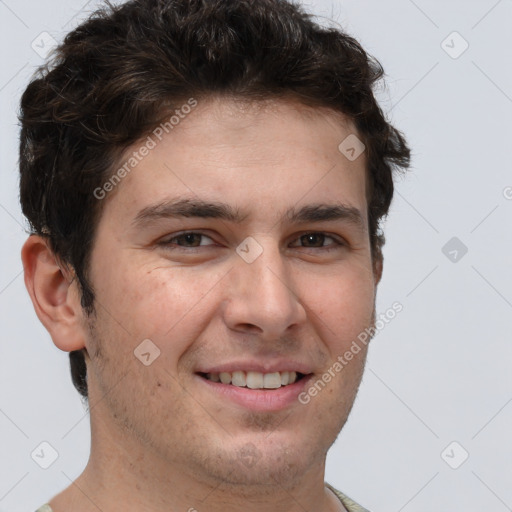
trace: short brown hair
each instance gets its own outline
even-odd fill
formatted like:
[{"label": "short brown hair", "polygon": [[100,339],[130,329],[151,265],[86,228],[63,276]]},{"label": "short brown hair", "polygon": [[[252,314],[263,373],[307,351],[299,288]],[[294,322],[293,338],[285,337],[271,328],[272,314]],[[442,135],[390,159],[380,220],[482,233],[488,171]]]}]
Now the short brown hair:
[{"label": "short brown hair", "polygon": [[[92,192],[112,174],[121,152],[155,128],[168,111],[180,106],[185,99],[222,95],[252,100],[292,97],[309,106],[327,107],[344,114],[353,121],[366,147],[367,166],[369,234],[373,261],[382,259],[381,249],[385,240],[378,223],[388,212],[394,191],[392,171],[409,167],[410,151],[402,134],[387,122],[373,94],[372,87],[384,74],[380,63],[365,52],[357,41],[339,29],[322,27],[298,5],[288,0],[133,0],[118,6],[108,3],[66,36],[51,62],[42,67],[26,89],[21,99],[20,194],[22,209],[30,224],[32,233],[47,237],[55,255],[73,268],[81,290],[82,306],[88,315],[94,312],[94,292],[88,280],[88,262],[102,204]],[[82,351],[70,352],[72,381],[81,395],[87,399],[86,365]]]}]

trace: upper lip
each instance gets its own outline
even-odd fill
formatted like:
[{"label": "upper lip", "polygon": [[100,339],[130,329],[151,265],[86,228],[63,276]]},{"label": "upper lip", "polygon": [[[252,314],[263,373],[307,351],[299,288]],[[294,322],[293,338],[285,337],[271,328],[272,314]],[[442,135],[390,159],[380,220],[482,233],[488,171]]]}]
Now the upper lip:
[{"label": "upper lip", "polygon": [[288,360],[277,360],[265,362],[264,361],[248,360],[243,361],[234,361],[211,366],[205,366],[201,367],[196,370],[197,373],[220,373],[224,372],[228,373],[232,373],[236,371],[252,371],[262,373],[289,372],[294,371],[306,375],[312,373],[312,369],[310,365],[301,362]]}]

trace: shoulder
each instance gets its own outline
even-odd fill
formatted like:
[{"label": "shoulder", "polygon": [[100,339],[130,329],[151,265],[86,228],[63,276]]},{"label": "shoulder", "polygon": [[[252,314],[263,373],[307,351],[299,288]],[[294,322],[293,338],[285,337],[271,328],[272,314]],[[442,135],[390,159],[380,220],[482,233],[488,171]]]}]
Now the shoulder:
[{"label": "shoulder", "polygon": [[44,505],[37,509],[36,512],[53,512],[49,504],[44,504]]},{"label": "shoulder", "polygon": [[347,508],[348,512],[371,512],[366,509],[341,492],[331,486],[327,483],[324,484],[339,498],[343,505]]}]

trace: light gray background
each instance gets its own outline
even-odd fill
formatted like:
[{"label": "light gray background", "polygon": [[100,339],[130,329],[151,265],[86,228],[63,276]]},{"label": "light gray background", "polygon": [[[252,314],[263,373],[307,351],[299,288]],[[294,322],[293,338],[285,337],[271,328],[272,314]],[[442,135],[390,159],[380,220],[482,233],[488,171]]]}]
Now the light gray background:
[{"label": "light gray background", "polygon": [[[512,143],[512,2],[508,0],[465,0],[313,1],[305,3],[320,16],[333,17],[383,63],[387,87],[379,89],[378,98],[392,121],[404,131],[413,150],[413,170],[397,181],[395,199],[386,224],[385,269],[378,296],[378,312],[384,312],[395,301],[402,302],[404,310],[372,341],[366,372],[351,417],[329,456],[326,479],[374,512],[465,511],[512,511],[512,393],[510,323],[512,308],[512,199],[511,147]],[[98,4],[81,0],[58,0],[37,2],[0,0],[2,63],[0,79],[1,120],[0,263],[0,307],[2,334],[0,365],[0,511],[31,512],[78,477],[87,461],[89,450],[89,419],[69,377],[68,354],[57,349],[36,317],[24,287],[19,252],[25,236],[18,200],[17,151],[18,128],[16,114],[19,97],[35,67],[43,61],[30,45],[45,30],[58,41]],[[31,452],[45,440],[60,453],[56,462],[44,471],[31,459]],[[454,235],[469,249],[454,263],[441,250]],[[470,45],[458,58],[450,57],[464,48],[456,30]],[[458,469],[450,468],[460,462],[464,449],[470,456]]]}]

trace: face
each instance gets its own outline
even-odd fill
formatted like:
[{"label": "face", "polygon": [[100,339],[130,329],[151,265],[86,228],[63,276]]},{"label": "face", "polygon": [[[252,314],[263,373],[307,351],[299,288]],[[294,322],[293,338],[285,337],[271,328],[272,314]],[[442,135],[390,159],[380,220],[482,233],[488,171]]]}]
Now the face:
[{"label": "face", "polygon": [[[95,315],[87,320],[88,379],[91,402],[99,401],[91,412],[93,426],[101,424],[104,434],[153,454],[197,478],[241,485],[286,484],[322,467],[326,453],[346,421],[361,378],[366,352],[364,348],[306,403],[298,398],[328,371],[372,321],[376,288],[368,234],[364,155],[351,162],[337,148],[355,129],[346,119],[285,101],[249,106],[219,99],[201,103],[169,133],[153,138],[156,144],[105,200],[91,258],[90,279],[96,295]],[[126,159],[143,145],[146,139],[128,150]]]}]

